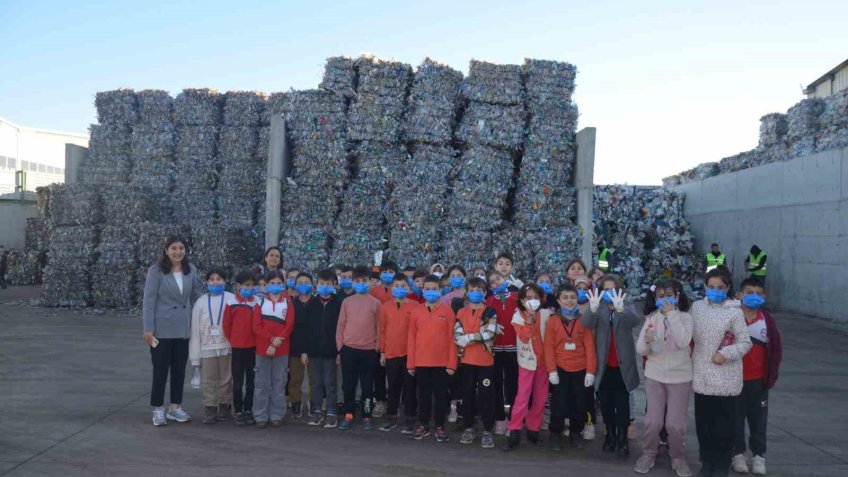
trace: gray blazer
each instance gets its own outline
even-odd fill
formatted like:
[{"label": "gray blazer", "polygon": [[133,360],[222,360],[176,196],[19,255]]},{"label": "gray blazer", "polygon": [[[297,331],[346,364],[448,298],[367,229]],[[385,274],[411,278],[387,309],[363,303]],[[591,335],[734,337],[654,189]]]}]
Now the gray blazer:
[{"label": "gray blazer", "polygon": [[163,339],[183,338],[187,340],[190,336],[190,322],[193,303],[203,294],[200,280],[196,267],[190,263],[191,274],[183,274],[183,290],[181,294],[173,273],[164,274],[156,263],[149,268],[145,283],[143,301],[143,320],[144,332],[153,332],[155,337]]},{"label": "gray blazer", "polygon": [[612,324],[615,334],[616,350],[622,377],[628,391],[632,391],[639,386],[640,380],[638,371],[633,328],[642,326],[644,319],[635,310],[632,305],[626,305],[623,313],[618,313],[611,310],[602,302],[600,307],[596,313],[590,312],[582,318],[584,326],[594,330],[595,335],[597,359],[597,373],[594,387],[599,391],[607,363],[610,343],[610,314],[612,314]]}]

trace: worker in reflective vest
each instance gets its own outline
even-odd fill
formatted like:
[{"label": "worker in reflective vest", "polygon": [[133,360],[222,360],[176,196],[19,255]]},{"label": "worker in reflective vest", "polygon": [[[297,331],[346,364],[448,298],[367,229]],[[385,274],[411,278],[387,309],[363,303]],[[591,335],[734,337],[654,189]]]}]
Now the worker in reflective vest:
[{"label": "worker in reflective vest", "polygon": [[612,267],[611,251],[602,244],[599,244],[598,247],[599,252],[598,261],[598,267],[606,273],[608,273],[611,271]]},{"label": "worker in reflective vest", "polygon": [[764,281],[767,274],[767,266],[766,262],[767,258],[767,254],[756,245],[753,245],[750,250],[750,254],[746,260],[747,268],[753,278],[754,277]]},{"label": "worker in reflective vest", "polygon": [[720,251],[718,244],[714,243],[711,246],[711,251],[706,254],[706,272],[708,273],[714,269],[721,265],[726,265],[726,258],[725,254]]}]

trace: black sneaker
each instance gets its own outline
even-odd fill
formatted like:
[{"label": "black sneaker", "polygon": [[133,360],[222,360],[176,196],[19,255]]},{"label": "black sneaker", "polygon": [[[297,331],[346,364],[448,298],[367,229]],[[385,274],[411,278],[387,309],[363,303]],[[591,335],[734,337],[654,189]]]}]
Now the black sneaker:
[{"label": "black sneaker", "polygon": [[237,426],[244,426],[246,423],[245,414],[241,412],[237,412],[234,417],[234,421]]},{"label": "black sneaker", "polygon": [[414,433],[415,431],[415,427],[414,422],[408,421],[404,424],[404,425],[401,431],[401,434],[410,435]]},{"label": "black sneaker", "polygon": [[383,424],[379,427],[379,431],[388,432],[394,429],[398,426],[398,418],[395,416],[388,416]]},{"label": "black sneaker", "polygon": [[442,443],[449,442],[450,438],[448,434],[444,428],[442,427],[437,427],[436,431],[435,432],[435,437],[437,442]]},{"label": "black sneaker", "polygon": [[421,440],[430,435],[430,432],[428,427],[422,426],[418,426],[415,430],[411,437],[412,439],[417,440]]},{"label": "black sneaker", "polygon": [[253,414],[252,411],[245,411],[244,414],[245,424],[248,425],[254,425],[257,423]]}]

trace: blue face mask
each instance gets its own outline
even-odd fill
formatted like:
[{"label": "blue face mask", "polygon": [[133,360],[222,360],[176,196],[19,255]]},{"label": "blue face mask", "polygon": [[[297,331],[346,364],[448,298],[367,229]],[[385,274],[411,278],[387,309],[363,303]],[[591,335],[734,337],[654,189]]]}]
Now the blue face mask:
[{"label": "blue face mask", "polygon": [[705,293],[708,300],[712,303],[721,303],[727,299],[727,294],[726,290],[712,289],[707,289]]},{"label": "blue face mask", "polygon": [[318,285],[317,290],[317,291],[320,296],[327,297],[334,294],[336,290],[335,289],[332,285]]},{"label": "blue face mask", "polygon": [[448,280],[450,280],[450,284],[452,288],[456,289],[461,288],[465,286],[465,278],[463,277],[453,276]]},{"label": "blue face mask", "polygon": [[252,298],[256,295],[257,291],[258,290],[254,287],[244,287],[244,286],[239,289],[239,295],[243,298],[247,300],[251,299]]},{"label": "blue face mask", "polygon": [[602,294],[602,298],[604,302],[611,304],[613,303],[613,299],[615,295],[613,290],[604,290]]},{"label": "blue face mask", "polygon": [[368,293],[369,289],[369,284],[360,282],[361,283],[354,283],[353,286],[355,293],[360,294],[364,294]]},{"label": "blue face mask", "polygon": [[742,303],[745,307],[753,309],[757,309],[761,307],[766,303],[766,299],[760,295],[752,293],[743,296]]},{"label": "blue face mask", "polygon": [[678,303],[678,300],[673,297],[666,297],[664,298],[660,298],[655,301],[655,305],[657,309],[662,309],[665,307],[665,303],[668,303],[675,307]]},{"label": "blue face mask", "polygon": [[307,295],[311,294],[312,290],[312,284],[310,283],[303,283],[295,286],[296,291],[300,294],[303,295]]},{"label": "blue face mask", "polygon": [[266,288],[268,293],[272,295],[277,295],[283,293],[285,290],[285,285],[281,284],[269,284]]},{"label": "blue face mask", "polygon": [[507,292],[508,290],[508,284],[504,281],[500,285],[495,288],[494,288],[493,292],[496,294],[502,294]]},{"label": "blue face mask", "polygon": [[453,291],[452,288],[448,287],[446,287],[441,289],[441,295],[446,295],[452,292]]},{"label": "blue face mask", "polygon": [[580,304],[584,304],[589,301],[590,296],[588,290],[583,290],[581,289],[577,291],[578,303]]},{"label": "blue face mask", "polygon": [[484,292],[477,290],[468,291],[466,295],[469,301],[473,304],[479,304],[483,302],[484,298]]},{"label": "blue face mask", "polygon": [[579,308],[580,307],[576,306],[571,309],[569,309],[562,307],[561,310],[564,315],[569,316],[576,316],[579,311]]},{"label": "blue face mask", "polygon": [[207,286],[207,290],[211,295],[215,296],[220,295],[224,292],[225,288],[225,284],[220,284],[214,285],[208,284]]},{"label": "blue face mask", "polygon": [[410,287],[412,287],[414,282],[414,279],[412,277],[408,277],[407,282]]},{"label": "blue face mask", "polygon": [[551,294],[553,291],[551,283],[543,282],[542,283],[538,283],[538,284],[543,291],[547,294]]},{"label": "blue face mask", "polygon": [[345,290],[351,289],[353,286],[353,280],[350,278],[340,278],[339,283],[340,287]]},{"label": "blue face mask", "polygon": [[435,303],[441,299],[441,293],[437,290],[423,290],[423,297],[427,303]]},{"label": "blue face mask", "polygon": [[295,289],[296,285],[296,280],[294,279],[287,279],[286,286],[290,289]]},{"label": "blue face mask", "polygon": [[384,285],[388,286],[392,284],[395,274],[391,272],[382,272],[380,276],[381,280],[383,284]]},{"label": "blue face mask", "polygon": [[423,291],[421,288],[414,285],[410,285],[412,290],[417,296],[422,297],[423,295]]},{"label": "blue face mask", "polygon": [[392,294],[393,298],[400,300],[405,299],[409,292],[408,288],[402,287],[393,287],[392,290]]}]

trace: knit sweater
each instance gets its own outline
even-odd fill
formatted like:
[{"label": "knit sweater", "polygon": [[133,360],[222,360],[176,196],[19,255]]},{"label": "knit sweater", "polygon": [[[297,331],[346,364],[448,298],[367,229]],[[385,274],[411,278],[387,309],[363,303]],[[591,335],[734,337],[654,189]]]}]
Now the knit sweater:
[{"label": "knit sweater", "polygon": [[[213,358],[230,354],[231,347],[223,331],[223,313],[225,305],[237,303],[233,293],[225,292],[219,296],[211,296],[207,293],[201,296],[195,303],[192,310],[191,327],[189,346],[189,358],[192,366],[199,366],[201,358]],[[213,328],[218,330],[218,334],[213,337],[212,332]],[[217,322],[220,315],[221,323]]]},{"label": "knit sweater", "polygon": [[[743,386],[743,375],[742,358],[750,349],[752,345],[739,301],[727,300],[720,304],[708,303],[705,299],[693,303],[690,313],[694,321],[693,336],[694,344],[693,357],[693,389],[695,393],[713,396],[736,396],[741,393]],[[735,342],[719,350],[726,332],[732,333],[735,337]],[[712,356],[718,351],[727,359],[723,365],[712,364]]]},{"label": "knit sweater", "polygon": [[[648,357],[645,366],[645,377],[664,384],[679,384],[691,382],[693,378],[692,361],[689,345],[691,341],[694,326],[692,317],[689,313],[676,310],[671,312],[667,316],[658,310],[647,317],[636,343],[636,350],[639,355]],[[660,345],[660,352],[652,352],[651,345],[645,342],[645,334],[650,327],[654,332],[654,338]],[[666,318],[669,324],[666,330]]]}]

